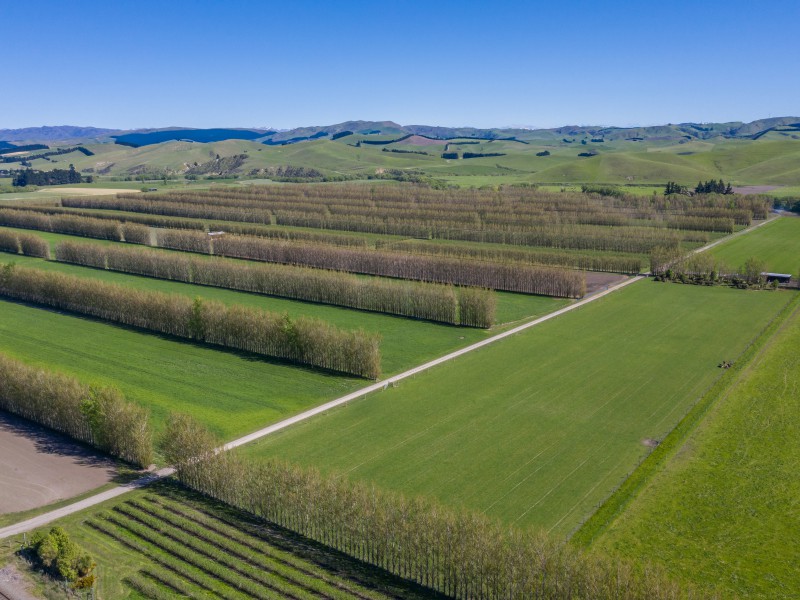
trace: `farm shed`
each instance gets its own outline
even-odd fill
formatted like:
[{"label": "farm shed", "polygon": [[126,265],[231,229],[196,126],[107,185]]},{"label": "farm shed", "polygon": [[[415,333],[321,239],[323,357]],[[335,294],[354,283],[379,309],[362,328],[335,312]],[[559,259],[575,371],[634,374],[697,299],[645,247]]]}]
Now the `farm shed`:
[{"label": "farm shed", "polygon": [[767,282],[771,282],[776,281],[783,284],[788,284],[791,280],[792,275],[788,274],[774,273],[768,272],[763,274],[766,278]]}]

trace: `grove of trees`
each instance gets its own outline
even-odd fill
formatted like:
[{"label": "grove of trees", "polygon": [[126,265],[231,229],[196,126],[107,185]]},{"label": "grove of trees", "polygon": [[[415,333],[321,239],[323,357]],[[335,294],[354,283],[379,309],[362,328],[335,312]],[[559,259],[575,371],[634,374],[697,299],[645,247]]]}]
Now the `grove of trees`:
[{"label": "grove of trees", "polygon": [[69,169],[54,169],[50,171],[44,171],[34,170],[29,168],[24,170],[18,171],[12,180],[12,185],[16,187],[33,186],[39,186],[71,184],[90,182],[94,179],[90,176],[84,177],[76,171],[73,165],[69,165]]}]

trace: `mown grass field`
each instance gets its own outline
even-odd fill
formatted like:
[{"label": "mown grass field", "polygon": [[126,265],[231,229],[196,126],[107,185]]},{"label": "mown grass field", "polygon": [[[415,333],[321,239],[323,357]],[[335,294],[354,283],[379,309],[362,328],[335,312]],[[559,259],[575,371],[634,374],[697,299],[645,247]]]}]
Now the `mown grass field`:
[{"label": "mown grass field", "polygon": [[540,527],[567,536],[649,453],[644,441],[663,438],[723,371],[717,367],[721,360],[733,360],[792,296],[789,292],[748,292],[719,288],[701,288],[643,281],[576,311],[401,383],[399,387],[376,394],[264,439],[243,451],[259,456],[279,457],[412,494],[433,495],[448,503],[470,507],[518,525]]},{"label": "mown grass field", "polygon": [[796,277],[800,276],[800,217],[780,217],[754,231],[722,243],[708,251],[733,267],[739,267],[749,258],[754,257],[764,260],[769,271],[791,274]]},{"label": "mown grass field", "polygon": [[[159,484],[149,489],[138,491],[44,527],[45,531],[56,525],[64,527],[71,538],[92,555],[97,563],[97,598],[147,598],[157,600],[176,597],[250,599],[291,597],[300,600],[324,597],[339,600],[382,600],[397,597],[419,600],[430,597],[422,590],[361,563],[327,551],[287,532],[265,527],[241,513],[205,500],[169,484]],[[0,542],[0,558],[10,558],[24,540],[21,536]],[[43,593],[58,586],[36,579]],[[17,567],[25,572],[26,566],[18,560]]]},{"label": "mown grass field", "polygon": [[[159,429],[169,411],[189,412],[227,440],[363,386],[367,381],[200,345],[26,305],[3,301],[0,313],[0,350],[27,362],[69,373],[90,383],[118,386],[130,399],[152,408],[155,427]],[[383,369],[386,374],[398,372],[490,335],[488,331],[450,326],[368,312],[115,273],[15,255],[0,252],[0,262],[9,262],[142,288],[253,306],[294,316],[303,315],[318,317],[344,328],[377,331],[382,335]],[[543,314],[566,304],[564,300],[516,294],[502,294],[499,315],[510,321]],[[46,234],[51,241],[69,237]]]},{"label": "mown grass field", "polygon": [[681,448],[595,542],[593,547],[615,554],[658,562],[674,576],[709,587],[723,597],[764,598],[797,598],[800,593],[800,545],[800,518],[797,501],[800,496],[800,481],[797,476],[800,454],[797,443],[800,432],[800,308],[796,310],[743,372],[725,389],[706,418]]}]

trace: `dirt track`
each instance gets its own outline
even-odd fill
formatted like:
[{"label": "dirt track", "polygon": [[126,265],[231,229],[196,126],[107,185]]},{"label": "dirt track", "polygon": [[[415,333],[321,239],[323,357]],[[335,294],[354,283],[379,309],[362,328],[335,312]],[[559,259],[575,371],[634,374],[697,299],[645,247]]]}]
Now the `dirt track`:
[{"label": "dirt track", "polygon": [[92,490],[112,480],[116,472],[113,462],[66,438],[6,413],[0,413],[0,514],[23,511],[42,506]]},{"label": "dirt track", "polygon": [[56,187],[50,188],[37,189],[35,193],[43,192],[44,193],[62,193],[66,195],[108,195],[122,193],[141,193],[140,189],[106,188],[72,188],[66,187],[64,188]]},{"label": "dirt track", "polygon": [[733,187],[733,191],[738,194],[746,195],[751,194],[759,194],[766,193],[773,190],[777,189],[784,186],[776,185],[761,185],[759,186],[747,186]]}]

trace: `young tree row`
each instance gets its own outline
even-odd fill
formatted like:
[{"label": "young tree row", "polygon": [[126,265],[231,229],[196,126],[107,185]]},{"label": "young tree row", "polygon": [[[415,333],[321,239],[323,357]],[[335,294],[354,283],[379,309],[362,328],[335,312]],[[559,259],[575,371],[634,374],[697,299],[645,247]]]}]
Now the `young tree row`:
[{"label": "young tree row", "polygon": [[[113,455],[141,467],[147,467],[152,461],[152,434],[148,410],[126,400],[115,388],[94,388],[80,382],[76,379],[56,372],[44,370],[28,365],[0,353],[0,409],[10,412],[81,441],[95,446]],[[2,276],[3,280],[8,278],[7,270]]]},{"label": "young tree row", "polygon": [[585,274],[577,271],[534,266],[466,260],[455,258],[354,249],[319,245],[299,244],[242,236],[221,236],[211,242],[207,236],[193,232],[159,233],[159,245],[175,249],[216,254],[222,256],[296,265],[405,279],[562,297],[581,297],[585,292]]},{"label": "young tree row", "polygon": [[377,378],[380,372],[379,336],[361,331],[344,331],[320,320],[304,317],[292,319],[284,315],[237,305],[227,306],[221,303],[144,290],[56,273],[5,265],[0,278],[0,294],[6,297],[96,317],[105,320],[180,337],[370,378]]},{"label": "young tree row", "polygon": [[278,296],[449,323],[488,328],[493,324],[495,303],[494,294],[488,290],[456,288],[446,285],[373,278],[361,278],[347,273],[276,264],[265,264],[214,258],[201,258],[175,253],[69,242],[60,242],[56,248],[56,260],[94,267],[159,278]]},{"label": "young tree row", "polygon": [[131,243],[150,244],[150,230],[147,226],[134,223],[125,223],[115,220],[63,214],[48,215],[42,212],[28,210],[0,209],[0,225],[95,238],[116,241],[126,241]]},{"label": "young tree row", "polygon": [[509,528],[476,513],[451,509],[432,500],[421,498],[411,499],[364,484],[353,483],[346,477],[323,477],[316,470],[304,469],[276,461],[256,461],[229,452],[215,453],[217,441],[190,417],[175,415],[170,417],[161,449],[169,462],[177,467],[177,477],[186,485],[202,493],[301,534],[344,553],[453,598],[503,600],[582,598],[597,600],[662,599],[692,596],[672,583],[660,573],[646,567],[641,574],[620,561],[591,556],[543,534]]},{"label": "young tree row", "polygon": [[[709,194],[694,198],[669,196],[630,196],[616,189],[614,194],[592,192],[599,187],[585,188],[588,193],[552,192],[535,188],[504,186],[490,190],[436,190],[420,186],[404,185],[376,188],[361,186],[301,186],[282,186],[217,189],[205,191],[171,192],[157,195],[160,201],[234,207],[266,209],[273,211],[292,209],[320,214],[380,214],[391,217],[391,211],[420,211],[443,218],[462,212],[482,217],[489,213],[526,215],[541,215],[552,214],[577,216],[590,214],[654,220],[680,215],[697,207],[715,207],[722,211],[746,209],[752,213],[762,215],[769,210],[769,199],[761,196],[730,196]],[[122,198],[143,201],[141,197],[127,195]],[[148,201],[156,201],[152,195]]]},{"label": "young tree row", "polygon": [[636,274],[640,272],[642,265],[641,258],[625,254],[609,255],[582,253],[571,251],[543,250],[516,248],[512,249],[486,245],[479,247],[463,244],[446,244],[416,240],[398,242],[388,241],[380,241],[376,243],[377,248],[406,253],[449,256],[464,259],[565,267],[590,271]]},{"label": "young tree row", "polygon": [[48,259],[50,258],[50,248],[49,243],[35,235],[14,232],[6,230],[0,230],[0,251],[16,254],[20,254]]}]

